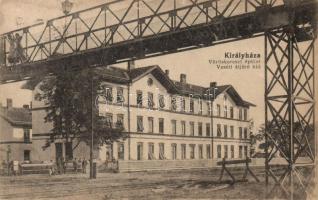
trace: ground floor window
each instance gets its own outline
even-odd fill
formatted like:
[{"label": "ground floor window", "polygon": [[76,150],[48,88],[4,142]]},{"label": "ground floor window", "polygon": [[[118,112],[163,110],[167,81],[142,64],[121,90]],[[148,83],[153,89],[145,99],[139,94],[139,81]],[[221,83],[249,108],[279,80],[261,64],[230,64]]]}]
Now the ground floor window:
[{"label": "ground floor window", "polygon": [[154,156],[154,144],[153,143],[149,143],[148,146],[148,160],[154,160],[155,159]]},{"label": "ground floor window", "polygon": [[195,159],[195,144],[191,144],[189,145],[190,149],[190,159]]},{"label": "ground floor window", "polygon": [[239,146],[239,158],[242,158],[243,156],[243,147],[241,146]]},{"label": "ground floor window", "polygon": [[181,144],[181,159],[186,159],[186,144]]},{"label": "ground floor window", "polygon": [[173,160],[177,159],[177,144],[171,144],[171,148],[172,158]]},{"label": "ground floor window", "polygon": [[217,158],[221,158],[222,157],[221,152],[221,145],[217,145]]},{"label": "ground floor window", "polygon": [[159,158],[160,160],[164,160],[165,158],[165,152],[164,143],[159,143]]},{"label": "ground floor window", "polygon": [[118,159],[120,160],[124,160],[124,143],[119,143],[118,148]]},{"label": "ground floor window", "polygon": [[137,160],[142,160],[142,159],[143,155],[142,157],[143,153],[143,143],[137,143]]},{"label": "ground floor window", "polygon": [[206,147],[206,158],[209,159],[211,158],[211,146],[208,144]]},{"label": "ground floor window", "polygon": [[228,146],[226,145],[224,145],[224,158],[228,158]]},{"label": "ground floor window", "polygon": [[248,155],[247,146],[244,146],[244,156],[247,157],[248,157]]},{"label": "ground floor window", "polygon": [[30,150],[24,150],[24,161],[30,161]]},{"label": "ground floor window", "polygon": [[231,145],[231,158],[234,158],[234,145]]},{"label": "ground floor window", "polygon": [[198,147],[199,155],[199,159],[203,159],[203,145],[199,145]]}]

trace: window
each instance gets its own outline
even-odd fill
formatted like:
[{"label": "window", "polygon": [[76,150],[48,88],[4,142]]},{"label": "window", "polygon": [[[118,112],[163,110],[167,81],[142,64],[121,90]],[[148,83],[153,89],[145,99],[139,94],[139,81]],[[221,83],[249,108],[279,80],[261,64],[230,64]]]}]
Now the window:
[{"label": "window", "polygon": [[230,118],[233,119],[234,117],[234,112],[233,107],[230,107]]},{"label": "window", "polygon": [[211,159],[211,147],[208,143],[206,146],[206,157],[207,159]]},{"label": "window", "polygon": [[176,97],[174,96],[172,96],[171,99],[171,109],[172,111],[176,111],[177,107],[176,101]]},{"label": "window", "polygon": [[195,144],[191,144],[189,145],[190,149],[190,159],[195,159]]},{"label": "window", "polygon": [[246,128],[244,128],[244,138],[247,139],[247,137],[248,129]]},{"label": "window", "polygon": [[136,96],[137,100],[136,98],[137,102],[137,106],[139,107],[142,107],[143,103],[143,96],[141,91],[137,91],[137,98]]},{"label": "window", "polygon": [[244,109],[244,119],[246,122],[247,118],[247,109]]},{"label": "window", "polygon": [[210,135],[211,128],[210,127],[210,123],[206,123],[206,136],[209,137]]},{"label": "window", "polygon": [[163,109],[165,106],[165,102],[164,95],[159,95],[158,100],[159,98],[159,108]]},{"label": "window", "polygon": [[172,157],[171,155],[172,160],[178,159],[177,158],[177,144],[173,143],[172,145],[171,143],[171,149]]},{"label": "window", "polygon": [[190,135],[193,136],[194,136],[194,131],[195,133],[194,126],[194,122],[190,122]]},{"label": "window", "polygon": [[193,113],[194,111],[194,101],[191,97],[190,99],[190,113]]},{"label": "window", "polygon": [[112,127],[113,123],[113,114],[111,113],[106,113],[105,119],[105,123],[107,124],[104,124],[108,127]]},{"label": "window", "polygon": [[202,115],[203,111],[203,106],[202,101],[203,100],[199,99],[199,114]]},{"label": "window", "polygon": [[31,139],[30,134],[30,129],[24,129],[24,142],[26,143],[30,143],[30,137]]},{"label": "window", "polygon": [[248,157],[248,150],[247,146],[244,146],[244,156],[247,157]]},{"label": "window", "polygon": [[227,106],[224,106],[224,117],[227,118]]},{"label": "window", "polygon": [[117,114],[117,118],[116,127],[118,128],[123,127],[124,121],[124,115],[122,114]]},{"label": "window", "polygon": [[144,143],[140,142],[138,143],[137,144],[137,160],[142,160],[143,158],[143,144]]},{"label": "window", "polygon": [[177,131],[176,122],[176,120],[171,120],[171,124],[172,132],[173,135],[176,135]]},{"label": "window", "polygon": [[243,153],[242,150],[243,152],[243,147],[241,146],[239,146],[239,158],[242,158],[243,157]]},{"label": "window", "polygon": [[181,144],[181,159],[186,159],[186,144]]},{"label": "window", "polygon": [[153,117],[148,117],[148,131],[149,133],[153,133],[154,131],[153,121]]},{"label": "window", "polygon": [[212,111],[211,104],[210,102],[207,102],[207,106],[208,114],[210,117],[212,115]]},{"label": "window", "polygon": [[221,137],[222,135],[221,128],[221,124],[217,124],[217,137]]},{"label": "window", "polygon": [[234,145],[231,145],[230,149],[231,147],[231,158],[234,158]]},{"label": "window", "polygon": [[240,107],[239,112],[239,120],[242,120],[242,109]]},{"label": "window", "polygon": [[199,153],[198,151],[199,154],[199,159],[203,159],[203,145],[199,145],[198,148]]},{"label": "window", "polygon": [[224,145],[224,158],[228,158],[228,146],[226,145]]},{"label": "window", "polygon": [[221,155],[222,151],[221,153],[221,147],[222,149],[221,145],[217,145],[217,158],[222,158],[222,153]]},{"label": "window", "polygon": [[148,160],[154,160],[155,159],[154,156],[154,144],[152,143],[148,143]]},{"label": "window", "polygon": [[105,97],[107,102],[112,102],[113,100],[112,91],[112,87],[105,87]]},{"label": "window", "polygon": [[141,116],[137,116],[137,132],[143,132],[144,129],[143,124],[143,117]]},{"label": "window", "polygon": [[122,142],[118,144],[118,159],[120,160],[124,160],[124,142],[123,144]]},{"label": "window", "polygon": [[227,125],[224,125],[224,137],[227,138]]},{"label": "window", "polygon": [[124,102],[123,89],[124,88],[118,87],[117,89],[117,93],[116,102],[119,103],[123,103]]},{"label": "window", "polygon": [[186,135],[186,122],[185,121],[181,121],[181,127],[182,135]]},{"label": "window", "polygon": [[182,112],[185,112],[185,106],[186,102],[185,104],[185,98],[184,97],[180,97],[181,109]]},{"label": "window", "polygon": [[148,108],[152,109],[154,106],[153,93],[150,93],[149,91],[148,96]]},{"label": "window", "polygon": [[218,103],[217,106],[217,116],[221,116],[221,107]]},{"label": "window", "polygon": [[159,143],[159,158],[160,160],[164,160],[165,158],[165,152],[164,143]]},{"label": "window", "polygon": [[163,118],[159,118],[159,133],[164,133],[164,119]]},{"label": "window", "polygon": [[202,131],[203,133],[202,128],[202,123],[198,123],[198,135],[201,136],[202,136]]},{"label": "window", "polygon": [[239,127],[239,139],[242,139],[242,127]]},{"label": "window", "polygon": [[231,138],[234,138],[234,126],[230,126],[230,130]]},{"label": "window", "polygon": [[30,161],[30,150],[24,150],[24,161]]}]

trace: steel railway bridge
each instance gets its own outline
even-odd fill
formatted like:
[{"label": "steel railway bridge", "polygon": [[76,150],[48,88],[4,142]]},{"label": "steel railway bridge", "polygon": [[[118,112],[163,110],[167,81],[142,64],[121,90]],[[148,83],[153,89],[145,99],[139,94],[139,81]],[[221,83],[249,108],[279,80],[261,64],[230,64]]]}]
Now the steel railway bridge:
[{"label": "steel railway bridge", "polygon": [[[264,37],[265,52],[265,104],[266,140],[272,144],[266,148],[266,184],[271,176],[275,184],[274,190],[278,189],[293,199],[295,191],[306,192],[308,181],[306,175],[310,174],[314,169],[317,148],[313,148],[310,143],[309,134],[314,132],[314,107],[315,103],[314,72],[314,46],[317,21],[316,15],[318,1],[313,0],[118,0],[49,20],[45,23],[25,27],[2,34],[0,38],[0,78],[1,84],[44,76],[57,70],[63,70],[67,67],[75,68],[82,67],[101,66],[189,50],[255,37]],[[286,159],[284,174],[274,174],[272,159],[278,154]],[[300,157],[308,158],[306,163],[299,163]],[[310,169],[304,173],[303,166]],[[20,51],[12,51],[19,46]],[[273,132],[272,127],[278,127]]]}]

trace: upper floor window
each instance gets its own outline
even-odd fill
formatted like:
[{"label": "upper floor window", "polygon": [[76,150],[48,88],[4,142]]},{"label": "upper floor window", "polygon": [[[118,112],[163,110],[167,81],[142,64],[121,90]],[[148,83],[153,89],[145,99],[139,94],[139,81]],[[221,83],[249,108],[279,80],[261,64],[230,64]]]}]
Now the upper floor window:
[{"label": "upper floor window", "polygon": [[217,124],[217,137],[221,137],[222,135],[221,128],[221,124]]},{"label": "upper floor window", "polygon": [[234,117],[234,111],[233,107],[230,107],[230,118],[233,119]]},{"label": "upper floor window", "polygon": [[211,116],[212,115],[212,111],[211,104],[210,102],[207,102],[207,107],[208,115]]},{"label": "upper floor window", "polygon": [[202,131],[203,127],[202,129],[202,123],[200,123],[202,122],[198,123],[198,135],[201,136],[202,136],[202,132],[204,131]]},{"label": "upper floor window", "polygon": [[230,130],[231,138],[234,138],[234,126],[230,126]]},{"label": "upper floor window", "polygon": [[186,122],[185,121],[181,121],[181,127],[182,135],[185,135],[186,133]]},{"label": "upper floor window", "polygon": [[242,110],[243,109],[239,108],[239,120],[242,120]]},{"label": "upper floor window", "polygon": [[171,124],[172,132],[173,135],[176,135],[177,131],[176,122],[176,120],[171,120]]},{"label": "upper floor window", "polygon": [[195,159],[195,144],[191,144],[189,145],[190,149],[190,159]]},{"label": "upper floor window", "polygon": [[142,107],[143,103],[143,95],[141,91],[137,91],[136,102],[137,100],[137,105],[138,107]]},{"label": "upper floor window", "polygon": [[231,158],[234,158],[234,145],[232,145],[230,146],[231,150]]},{"label": "upper floor window", "polygon": [[123,127],[124,119],[124,115],[122,114],[117,114],[117,118],[116,127]]},{"label": "upper floor window", "polygon": [[224,137],[227,138],[227,125],[224,125]]},{"label": "upper floor window", "polygon": [[123,144],[122,142],[118,144],[118,159],[120,160],[124,160],[124,142]]},{"label": "upper floor window", "polygon": [[221,145],[217,145],[217,158],[222,158],[222,154],[221,149],[222,149]]},{"label": "upper floor window", "polygon": [[181,159],[186,159],[186,144],[181,144]]},{"label": "upper floor window", "polygon": [[194,127],[194,122],[190,122],[190,135],[193,136],[194,136],[194,130],[195,132]]},{"label": "upper floor window", "polygon": [[202,101],[203,100],[199,99],[199,114],[202,115],[203,111],[203,106]]},{"label": "upper floor window", "polygon": [[113,123],[113,114],[111,113],[106,113],[105,119],[106,123],[107,128],[108,127],[112,127]]},{"label": "upper floor window", "polygon": [[242,127],[239,127],[239,138],[242,139]]},{"label": "upper floor window", "polygon": [[25,143],[29,143],[31,139],[30,130],[31,129],[24,129],[24,141]]},{"label": "upper floor window", "polygon": [[194,111],[194,101],[191,97],[190,99],[190,113],[193,113]]},{"label": "upper floor window", "polygon": [[227,118],[227,106],[224,106],[224,117]]},{"label": "upper floor window", "polygon": [[153,133],[154,131],[153,121],[153,117],[148,117],[148,131],[149,133]]},{"label": "upper floor window", "polygon": [[143,117],[141,116],[137,116],[137,132],[143,132],[144,129],[143,124]]},{"label": "upper floor window", "polygon": [[112,88],[113,87],[105,87],[105,97],[107,102],[112,102],[113,101]]},{"label": "upper floor window", "polygon": [[159,118],[159,133],[163,133],[164,131],[164,119],[163,118]]},{"label": "upper floor window", "polygon": [[154,106],[153,93],[150,93],[149,91],[148,96],[148,108],[153,108]]},{"label": "upper floor window", "polygon": [[221,116],[221,107],[218,103],[217,106],[217,116]]},{"label": "upper floor window", "polygon": [[211,128],[210,127],[210,123],[206,123],[206,136],[209,137],[210,135]]},{"label": "upper floor window", "polygon": [[117,103],[121,103],[124,102],[123,89],[122,87],[118,87],[117,90],[117,98],[116,99]]},{"label": "upper floor window", "polygon": [[184,97],[180,97],[181,109],[182,112],[186,111],[185,110],[185,106],[186,102],[185,104],[185,98]]},{"label": "upper floor window", "polygon": [[177,102],[175,101],[177,101],[175,96],[172,96],[171,99],[171,110],[176,111],[177,107]]},{"label": "upper floor window", "polygon": [[244,138],[247,139],[248,135],[247,137],[248,133],[248,129],[246,128],[244,128]]},{"label": "upper floor window", "polygon": [[165,102],[164,95],[159,95],[158,99],[159,101],[159,108],[163,109],[165,106]]},{"label": "upper floor window", "polygon": [[247,109],[244,109],[244,119],[246,122],[247,118]]}]

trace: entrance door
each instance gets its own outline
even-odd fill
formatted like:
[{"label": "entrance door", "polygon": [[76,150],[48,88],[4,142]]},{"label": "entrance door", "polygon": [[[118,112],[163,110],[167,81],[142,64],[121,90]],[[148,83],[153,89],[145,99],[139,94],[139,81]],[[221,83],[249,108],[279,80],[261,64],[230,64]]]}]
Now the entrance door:
[{"label": "entrance door", "polygon": [[73,155],[72,142],[66,142],[65,145],[65,156],[67,160],[72,160],[73,159]]},{"label": "entrance door", "polygon": [[24,150],[24,161],[30,161],[30,150]]},{"label": "entrance door", "polygon": [[56,161],[62,158],[63,156],[63,150],[62,143],[55,143],[56,153]]},{"label": "entrance door", "polygon": [[137,146],[137,160],[142,160],[143,156],[142,157],[143,153],[143,144],[142,143],[138,143]]}]

